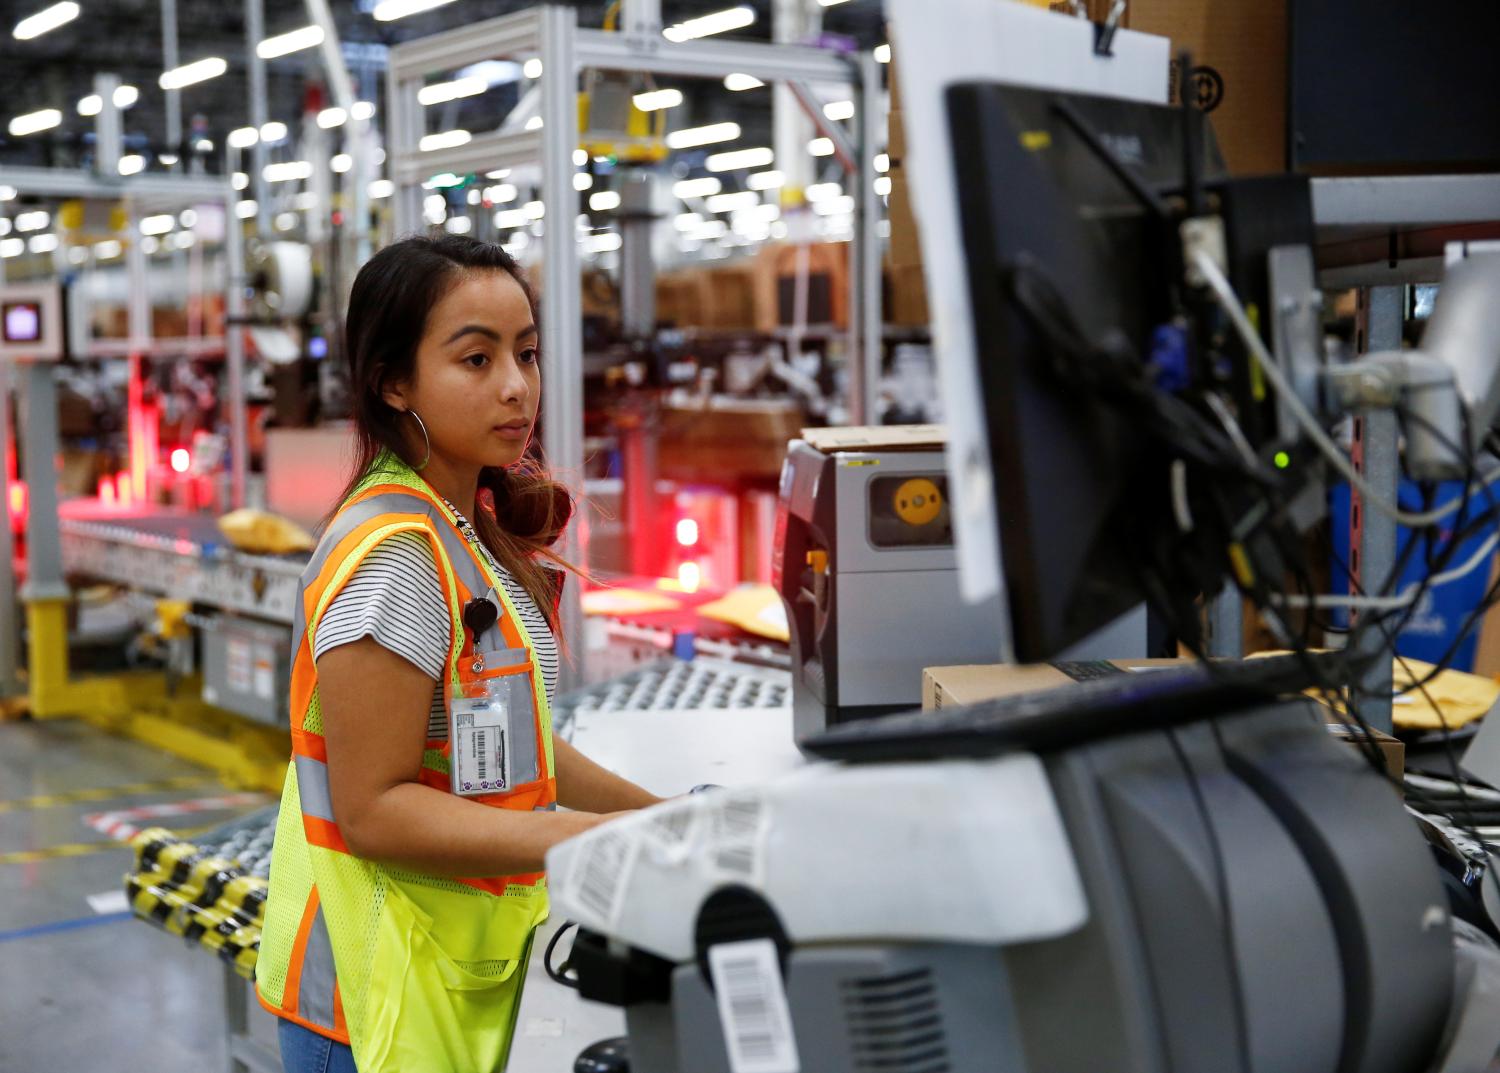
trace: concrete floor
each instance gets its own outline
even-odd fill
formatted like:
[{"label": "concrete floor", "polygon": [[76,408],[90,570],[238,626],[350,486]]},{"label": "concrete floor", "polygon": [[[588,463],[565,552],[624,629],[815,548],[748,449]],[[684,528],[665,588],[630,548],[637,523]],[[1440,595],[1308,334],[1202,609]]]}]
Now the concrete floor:
[{"label": "concrete floor", "polygon": [[[84,817],[92,813],[219,795],[227,789],[192,765],[136,742],[117,739],[75,721],[0,722],[0,1073],[198,1073],[230,1069],[225,1042],[225,972],[209,953],[118,912],[97,913],[88,896],[123,890],[121,879],[131,863],[128,847],[93,849],[80,855],[21,862],[5,860],[18,851],[106,841],[106,836],[85,826]],[[202,784],[81,802],[37,805],[22,799],[202,775]],[[236,813],[216,810],[160,821],[165,826],[198,826],[227,821]],[[252,1013],[251,1035],[275,1047],[274,1020],[257,1007]]]}]

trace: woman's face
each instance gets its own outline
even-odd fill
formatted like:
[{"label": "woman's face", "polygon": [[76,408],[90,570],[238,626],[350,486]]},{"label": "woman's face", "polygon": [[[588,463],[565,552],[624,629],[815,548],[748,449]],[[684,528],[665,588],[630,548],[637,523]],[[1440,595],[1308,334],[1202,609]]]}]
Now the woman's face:
[{"label": "woman's face", "polygon": [[[398,410],[415,410],[427,429],[433,458],[453,469],[511,466],[521,458],[531,434],[539,402],[538,333],[526,295],[516,280],[505,271],[470,272],[432,308],[418,349],[412,380],[385,388],[384,400]],[[424,445],[414,421],[408,431],[420,460]]]}]

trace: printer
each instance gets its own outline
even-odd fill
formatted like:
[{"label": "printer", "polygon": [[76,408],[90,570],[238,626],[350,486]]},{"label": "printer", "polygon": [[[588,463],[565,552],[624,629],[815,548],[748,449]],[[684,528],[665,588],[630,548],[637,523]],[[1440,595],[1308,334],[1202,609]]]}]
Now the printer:
[{"label": "printer", "polygon": [[999,656],[1002,615],[999,598],[968,605],[961,597],[945,466],[943,428],[931,425],[809,429],[789,446],[781,477],[772,578],[786,607],[792,661],[794,728],[798,741],[833,724],[918,707],[923,668],[938,664],[993,663]]}]

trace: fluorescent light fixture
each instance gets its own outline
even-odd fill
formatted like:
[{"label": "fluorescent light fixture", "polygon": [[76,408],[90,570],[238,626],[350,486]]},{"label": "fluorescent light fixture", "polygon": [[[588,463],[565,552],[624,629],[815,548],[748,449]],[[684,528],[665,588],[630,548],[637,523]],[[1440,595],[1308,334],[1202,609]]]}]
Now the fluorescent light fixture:
[{"label": "fluorescent light fixture", "polygon": [[678,215],[674,219],[674,226],[677,230],[686,231],[692,231],[696,229],[704,222],[703,217],[696,213],[687,213]]},{"label": "fluorescent light fixture", "polygon": [[259,131],[254,127],[243,127],[232,130],[227,137],[228,144],[231,148],[242,149],[254,146],[260,139]]},{"label": "fluorescent light fixture", "polygon": [[138,174],[144,170],[146,162],[142,155],[134,154],[128,154],[121,157],[117,164],[118,173],[124,176]]},{"label": "fluorescent light fixture", "polygon": [[879,196],[885,197],[890,194],[892,187],[892,179],[888,176],[883,175],[876,178],[873,184],[874,192]]},{"label": "fluorescent light fixture", "polygon": [[62,112],[57,109],[44,109],[38,111],[17,116],[10,120],[8,129],[11,135],[19,137],[36,133],[59,126],[62,121]]},{"label": "fluorescent light fixture", "polygon": [[421,184],[424,190],[444,189],[462,185],[467,180],[452,172],[444,172],[432,176]]},{"label": "fluorescent light fixture", "polygon": [[745,183],[750,189],[759,191],[780,188],[785,184],[784,174],[779,171],[766,171],[749,175]]},{"label": "fluorescent light fixture", "polygon": [[482,200],[482,193],[480,189],[476,188],[470,188],[466,194],[466,201],[469,206],[477,206],[481,204]]},{"label": "fluorescent light fixture", "polygon": [[277,58],[320,45],[324,39],[323,27],[316,25],[309,25],[292,31],[264,39],[256,47],[257,56],[264,60]]},{"label": "fluorescent light fixture", "polygon": [[668,146],[673,149],[689,148],[733,140],[740,136],[741,130],[738,124],[733,122],[724,122],[693,128],[687,128],[669,133],[666,139]]},{"label": "fluorescent light fixture", "polygon": [[97,258],[106,260],[118,257],[123,253],[123,247],[120,241],[111,239],[96,243],[93,247],[93,252]]},{"label": "fluorescent light fixture", "polygon": [[7,258],[18,256],[25,252],[26,245],[24,240],[17,238],[0,239],[0,257]]},{"label": "fluorescent light fixture", "polygon": [[505,230],[524,227],[532,221],[525,209],[498,210],[493,217],[494,226],[498,229]]},{"label": "fluorescent light fixture", "polygon": [[194,147],[195,151],[202,153],[212,152],[214,148],[214,143],[211,139],[205,138],[200,138],[194,142]]},{"label": "fluorescent light fixture", "polygon": [[285,212],[276,216],[274,220],[274,226],[277,231],[290,231],[297,227],[299,220],[295,213],[289,212]]},{"label": "fluorescent light fixture", "polygon": [[825,137],[822,137],[811,140],[808,144],[808,151],[812,156],[821,157],[833,155],[835,149],[834,144],[830,138]]},{"label": "fluorescent light fixture", "polygon": [[818,3],[825,8],[835,6],[839,4],[847,2],[847,0],[818,0]]},{"label": "fluorescent light fixture", "polygon": [[459,129],[424,136],[419,143],[419,151],[428,152],[458,147],[468,143],[471,139],[470,131]]},{"label": "fluorescent light fixture", "polygon": [[333,172],[337,174],[341,174],[346,173],[351,170],[353,163],[351,155],[346,153],[340,153],[332,157],[330,161],[330,167]]},{"label": "fluorescent light fixture", "polygon": [[542,116],[538,115],[534,115],[527,120],[524,126],[525,131],[535,131],[543,128],[544,124],[544,120]]},{"label": "fluorescent light fixture", "polygon": [[707,170],[714,172],[722,172],[736,170],[767,167],[774,162],[774,152],[769,148],[753,148],[710,155],[706,161]]},{"label": "fluorescent light fixture", "polygon": [[333,129],[341,126],[348,120],[348,114],[346,110],[340,107],[330,107],[319,111],[317,118],[317,125],[322,129]]},{"label": "fluorescent light fixture", "polygon": [[682,104],[684,99],[682,92],[678,89],[672,88],[666,88],[635,94],[632,99],[636,108],[645,112],[661,110],[676,107]]},{"label": "fluorescent light fixture", "polygon": [[447,232],[455,234],[468,234],[472,228],[472,222],[470,218],[466,216],[455,216],[446,220],[444,227]]},{"label": "fluorescent light fixture", "polygon": [[232,174],[231,181],[232,188],[238,192],[247,188],[249,184],[249,177],[247,173],[237,171]]},{"label": "fluorescent light fixture", "polygon": [[815,202],[843,196],[842,184],[835,182],[814,184],[807,187],[803,193],[808,202]]},{"label": "fluorescent light fixture", "polygon": [[874,57],[877,62],[883,64],[889,64],[891,61],[891,47],[888,43],[876,46],[873,52]]},{"label": "fluorescent light fixture", "polygon": [[887,153],[876,154],[874,161],[874,167],[877,172],[883,174],[890,170],[890,159]]},{"label": "fluorescent light fixture", "polygon": [[252,218],[258,213],[258,205],[256,201],[252,200],[242,200],[235,207],[235,214],[240,220]]},{"label": "fluorescent light fixture", "polygon": [[22,233],[39,231],[47,227],[51,222],[50,214],[44,210],[39,210],[17,214],[14,223],[17,231]]},{"label": "fluorescent light fixture", "polygon": [[368,196],[373,199],[380,199],[390,197],[394,191],[394,183],[388,179],[378,179],[370,182],[368,189]]},{"label": "fluorescent light fixture", "polygon": [[144,253],[148,255],[155,254],[160,247],[160,242],[154,237],[146,237],[141,240],[141,248]]},{"label": "fluorescent light fixture", "polygon": [[483,192],[484,199],[493,205],[505,204],[515,201],[518,196],[518,189],[512,184],[500,184],[486,188]]},{"label": "fluorescent light fixture", "polygon": [[448,208],[446,198],[442,195],[435,194],[424,197],[423,208],[424,218],[431,224],[440,224],[448,217]]},{"label": "fluorescent light fixture", "polygon": [[59,240],[57,235],[49,233],[35,236],[29,241],[29,247],[32,253],[47,253],[55,251],[59,245]]},{"label": "fluorescent light fixture", "polygon": [[572,157],[575,167],[582,167],[586,166],[589,160],[589,155],[586,150],[580,149],[575,149]]},{"label": "fluorescent light fixture", "polygon": [[176,224],[175,218],[170,214],[159,214],[142,218],[139,223],[139,230],[142,235],[160,235],[171,231]]},{"label": "fluorescent light fixture", "polygon": [[707,198],[705,204],[710,213],[723,213],[752,208],[760,204],[759,195],[753,191],[742,191],[733,193],[718,194]]},{"label": "fluorescent light fixture", "polygon": [[313,211],[319,207],[319,197],[314,191],[300,191],[293,199],[293,208],[302,211]]},{"label": "fluorescent light fixture", "polygon": [[191,229],[195,227],[197,222],[197,215],[196,210],[190,208],[184,210],[179,214],[178,219],[179,224],[184,228]]},{"label": "fluorescent light fixture", "polygon": [[767,222],[773,222],[779,219],[781,215],[781,211],[779,205],[772,203],[763,203],[752,210],[752,214],[756,217]]},{"label": "fluorescent light fixture", "polygon": [[581,192],[585,191],[591,188],[593,184],[593,178],[588,172],[579,172],[574,174],[573,179],[573,185],[576,191]]},{"label": "fluorescent light fixture", "polygon": [[19,21],[13,29],[13,36],[18,40],[30,40],[56,29],[77,18],[81,10],[79,5],[71,0],[65,0]]},{"label": "fluorescent light fixture", "polygon": [[68,259],[71,264],[79,265],[84,263],[88,257],[88,253],[87,249],[81,246],[71,246],[68,251]]},{"label": "fluorescent light fixture", "polygon": [[263,177],[266,182],[300,181],[310,177],[313,171],[311,163],[304,161],[287,161],[266,165],[263,169]]},{"label": "fluorescent light fixture", "polygon": [[496,180],[502,180],[507,178],[511,175],[512,169],[507,168],[505,169],[498,169],[485,173],[485,178]]},{"label": "fluorescent light fixture", "polygon": [[177,164],[179,160],[178,155],[171,153],[160,153],[157,158],[159,162],[166,167],[171,167]]},{"label": "fluorescent light fixture", "polygon": [[844,195],[817,201],[812,204],[813,211],[817,214],[827,216],[852,214],[855,209],[855,199],[851,196]]},{"label": "fluorescent light fixture", "polygon": [[375,106],[372,102],[366,101],[356,101],[350,108],[350,117],[357,121],[367,121],[373,118],[375,111]]},{"label": "fluorescent light fixture", "polygon": [[683,180],[673,185],[673,194],[677,197],[682,199],[706,197],[720,193],[723,184],[719,179],[711,177]]},{"label": "fluorescent light fixture", "polygon": [[160,88],[167,90],[175,90],[223,75],[227,70],[227,63],[223,58],[210,57],[164,72],[158,79]]},{"label": "fluorescent light fixture", "polygon": [[175,246],[180,249],[186,249],[192,247],[196,242],[196,236],[189,232],[179,232],[174,236],[170,236],[162,241],[174,241]]},{"label": "fluorescent light fixture", "polygon": [[621,203],[621,195],[614,191],[600,191],[590,196],[589,206],[592,211],[610,211],[618,208]]},{"label": "fluorescent light fixture", "polygon": [[483,94],[489,87],[487,79],[477,76],[470,76],[451,81],[432,84],[422,87],[417,94],[420,105],[429,106],[449,102],[454,100]]},{"label": "fluorescent light fixture", "polygon": [[617,251],[622,247],[622,238],[618,233],[608,232],[589,236],[585,241],[585,249],[591,253],[601,253]]},{"label": "fluorescent light fixture", "polygon": [[747,27],[756,21],[755,11],[747,5],[733,8],[686,20],[663,30],[663,36],[674,43],[700,38]]},{"label": "fluorescent light fixture", "polygon": [[112,95],[113,102],[116,107],[123,110],[132,107],[139,99],[139,89],[132,85],[125,84],[116,87]]},{"label": "fluorescent light fixture", "polygon": [[0,237],[7,236],[11,231],[13,226],[10,218],[0,217]]},{"label": "fluorescent light fixture", "polygon": [[536,79],[541,77],[543,70],[543,64],[540,59],[534,57],[524,62],[522,70],[525,78],[530,79]]},{"label": "fluorescent light fixture", "polygon": [[543,202],[539,201],[527,202],[523,210],[531,220],[536,220],[544,219],[545,214],[545,206]]},{"label": "fluorescent light fixture", "polygon": [[690,234],[699,240],[723,238],[728,232],[728,225],[723,220],[706,220]]},{"label": "fluorescent light fixture", "polygon": [[374,8],[372,15],[378,21],[390,21],[438,8],[452,1],[450,0],[382,0]]},{"label": "fluorescent light fixture", "polygon": [[14,200],[19,193],[15,187],[7,185],[0,185],[0,202],[5,202]]},{"label": "fluorescent light fixture", "polygon": [[273,121],[263,124],[259,129],[260,140],[269,144],[281,141],[287,137],[288,131],[286,124],[278,121]]},{"label": "fluorescent light fixture", "polygon": [[91,94],[77,101],[76,109],[79,115],[89,117],[98,115],[102,110],[102,98],[97,94]]},{"label": "fluorescent light fixture", "polygon": [[853,102],[848,100],[825,103],[823,110],[825,117],[831,121],[842,121],[852,119],[855,114],[855,107]]},{"label": "fluorescent light fixture", "polygon": [[765,83],[754,76],[743,73],[732,73],[724,78],[724,87],[731,91],[739,92],[763,87]]}]

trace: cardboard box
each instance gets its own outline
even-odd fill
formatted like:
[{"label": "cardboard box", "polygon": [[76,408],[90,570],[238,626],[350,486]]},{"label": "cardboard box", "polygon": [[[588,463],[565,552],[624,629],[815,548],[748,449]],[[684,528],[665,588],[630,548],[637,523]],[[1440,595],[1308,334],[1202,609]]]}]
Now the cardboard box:
[{"label": "cardboard box", "polygon": [[779,478],[788,442],[799,434],[805,417],[799,408],[783,402],[767,400],[721,400],[705,408],[663,407],[659,418],[658,463],[660,476],[667,480],[722,485],[725,480],[774,482]]},{"label": "cardboard box", "polygon": [[893,266],[922,265],[922,253],[910,188],[903,170],[893,166],[891,174],[891,189],[888,201],[888,216],[891,224],[889,247],[890,260]]},{"label": "cardboard box", "polygon": [[1248,3],[1241,0],[1135,0],[1130,4],[1126,21],[1130,29],[1168,37],[1172,40],[1173,68],[1171,74],[1172,100],[1177,101],[1182,80],[1175,58],[1184,48],[1192,54],[1191,90],[1209,116],[1230,170],[1238,174],[1277,172],[1287,169],[1287,0]]},{"label": "cardboard box", "polygon": [[[807,323],[812,326],[847,327],[849,296],[849,244],[842,242],[821,242],[808,245],[808,290]],[[764,332],[793,323],[798,252],[796,245],[778,244],[763,249],[757,260],[758,271],[764,274],[756,289],[759,327]]]},{"label": "cardboard box", "polygon": [[706,271],[707,307],[704,326],[724,330],[750,329],[756,326],[758,319],[757,313],[755,267],[749,260],[711,268]]},{"label": "cardboard box", "polygon": [[[1024,693],[1064,687],[1076,680],[1053,664],[1030,665],[975,665],[925,668],[923,673],[922,709],[933,710],[959,706]],[[1404,744],[1395,737],[1376,731],[1375,736],[1390,776],[1399,786],[1404,768]],[[1126,673],[1151,673],[1152,668],[1181,666],[1191,661],[1179,659],[1141,659],[1108,661]],[[1348,728],[1334,720],[1333,712],[1328,712],[1329,732],[1353,745]]]},{"label": "cardboard box", "polygon": [[799,437],[824,455],[847,452],[886,451],[920,451],[943,450],[946,445],[946,427],[938,424],[919,425],[853,426],[803,428]]},{"label": "cardboard box", "polygon": [[888,288],[885,304],[887,322],[893,325],[905,327],[923,327],[930,324],[930,314],[927,296],[924,269],[921,264],[892,266],[887,276]]}]

